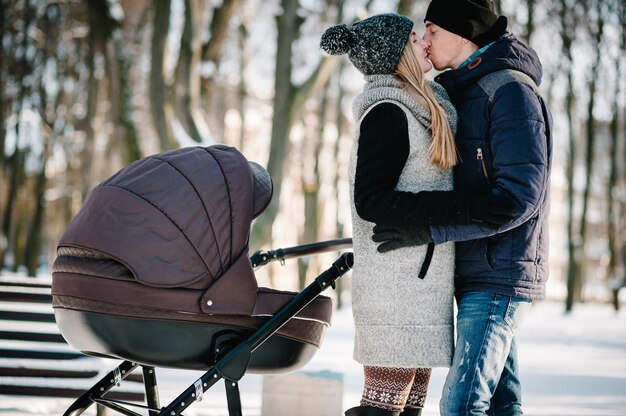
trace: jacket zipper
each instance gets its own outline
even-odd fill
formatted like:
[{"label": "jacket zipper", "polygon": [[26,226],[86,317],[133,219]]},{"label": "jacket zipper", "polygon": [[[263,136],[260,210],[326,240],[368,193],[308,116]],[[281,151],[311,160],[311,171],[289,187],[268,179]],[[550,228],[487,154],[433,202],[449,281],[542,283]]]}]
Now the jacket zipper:
[{"label": "jacket zipper", "polygon": [[482,148],[478,148],[477,151],[477,160],[479,160],[482,168],[482,170],[484,177],[488,184],[492,183],[491,182],[487,173],[487,171],[484,159],[483,154]]}]

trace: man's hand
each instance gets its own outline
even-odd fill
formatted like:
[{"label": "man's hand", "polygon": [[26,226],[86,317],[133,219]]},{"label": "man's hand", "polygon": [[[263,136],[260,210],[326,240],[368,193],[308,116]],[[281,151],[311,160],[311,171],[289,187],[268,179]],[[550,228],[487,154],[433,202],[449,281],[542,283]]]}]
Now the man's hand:
[{"label": "man's hand", "polygon": [[501,226],[512,222],[515,211],[516,204],[514,200],[508,197],[502,196],[494,196],[490,194],[474,194],[469,199],[469,209],[470,221],[487,228],[493,229],[497,229]]},{"label": "man's hand", "polygon": [[383,243],[376,248],[378,252],[383,253],[400,248],[423,245],[432,242],[431,232],[429,226],[410,226],[402,227],[390,225],[377,224],[373,229],[372,241],[379,243]]}]

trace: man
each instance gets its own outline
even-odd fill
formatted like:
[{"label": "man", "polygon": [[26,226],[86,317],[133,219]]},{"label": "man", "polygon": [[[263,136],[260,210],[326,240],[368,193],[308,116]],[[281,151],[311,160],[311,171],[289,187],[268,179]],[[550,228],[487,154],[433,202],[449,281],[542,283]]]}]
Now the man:
[{"label": "man", "polygon": [[427,42],[429,58],[437,70],[449,69],[435,78],[447,91],[458,112],[457,146],[462,162],[454,168],[455,189],[467,193],[486,193],[496,196],[508,196],[517,202],[512,222],[496,227],[478,223],[467,225],[431,226],[429,237],[419,228],[407,229],[378,225],[373,239],[382,243],[379,252],[432,241],[437,244],[456,240],[455,293],[458,307],[456,348],[451,369],[446,380],[440,404],[441,415],[522,415],[521,393],[515,335],[533,301],[544,298],[547,276],[549,178],[552,148],[551,137],[551,117],[536,89],[541,80],[542,68],[536,53],[506,31],[507,17],[495,15],[495,8],[491,0],[432,0],[426,13],[423,40]]}]

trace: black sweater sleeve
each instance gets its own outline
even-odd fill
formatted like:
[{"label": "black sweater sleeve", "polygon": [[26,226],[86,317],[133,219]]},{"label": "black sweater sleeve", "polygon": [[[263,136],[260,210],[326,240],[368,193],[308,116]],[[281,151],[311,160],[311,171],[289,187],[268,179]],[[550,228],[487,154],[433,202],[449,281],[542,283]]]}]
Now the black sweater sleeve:
[{"label": "black sweater sleeve", "polygon": [[426,191],[415,193],[395,190],[409,155],[409,144],[408,123],[405,112],[393,103],[382,103],[375,106],[361,121],[355,177],[354,198],[357,214],[364,220],[380,224],[417,225],[462,224],[469,223],[469,218],[467,198],[453,191]]}]

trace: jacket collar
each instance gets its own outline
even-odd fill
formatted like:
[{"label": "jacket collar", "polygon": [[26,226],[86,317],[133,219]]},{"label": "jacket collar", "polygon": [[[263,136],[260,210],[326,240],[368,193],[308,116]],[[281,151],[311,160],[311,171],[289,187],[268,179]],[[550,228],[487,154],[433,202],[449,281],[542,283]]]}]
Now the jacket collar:
[{"label": "jacket collar", "polygon": [[445,71],[435,77],[435,81],[443,86],[449,94],[452,101],[456,103],[465,90],[476,83],[479,79],[490,73],[505,69],[517,70],[530,76],[537,85],[541,83],[542,73],[542,66],[536,52],[516,38],[511,32],[506,32],[486,50],[466,65],[452,70]]}]

